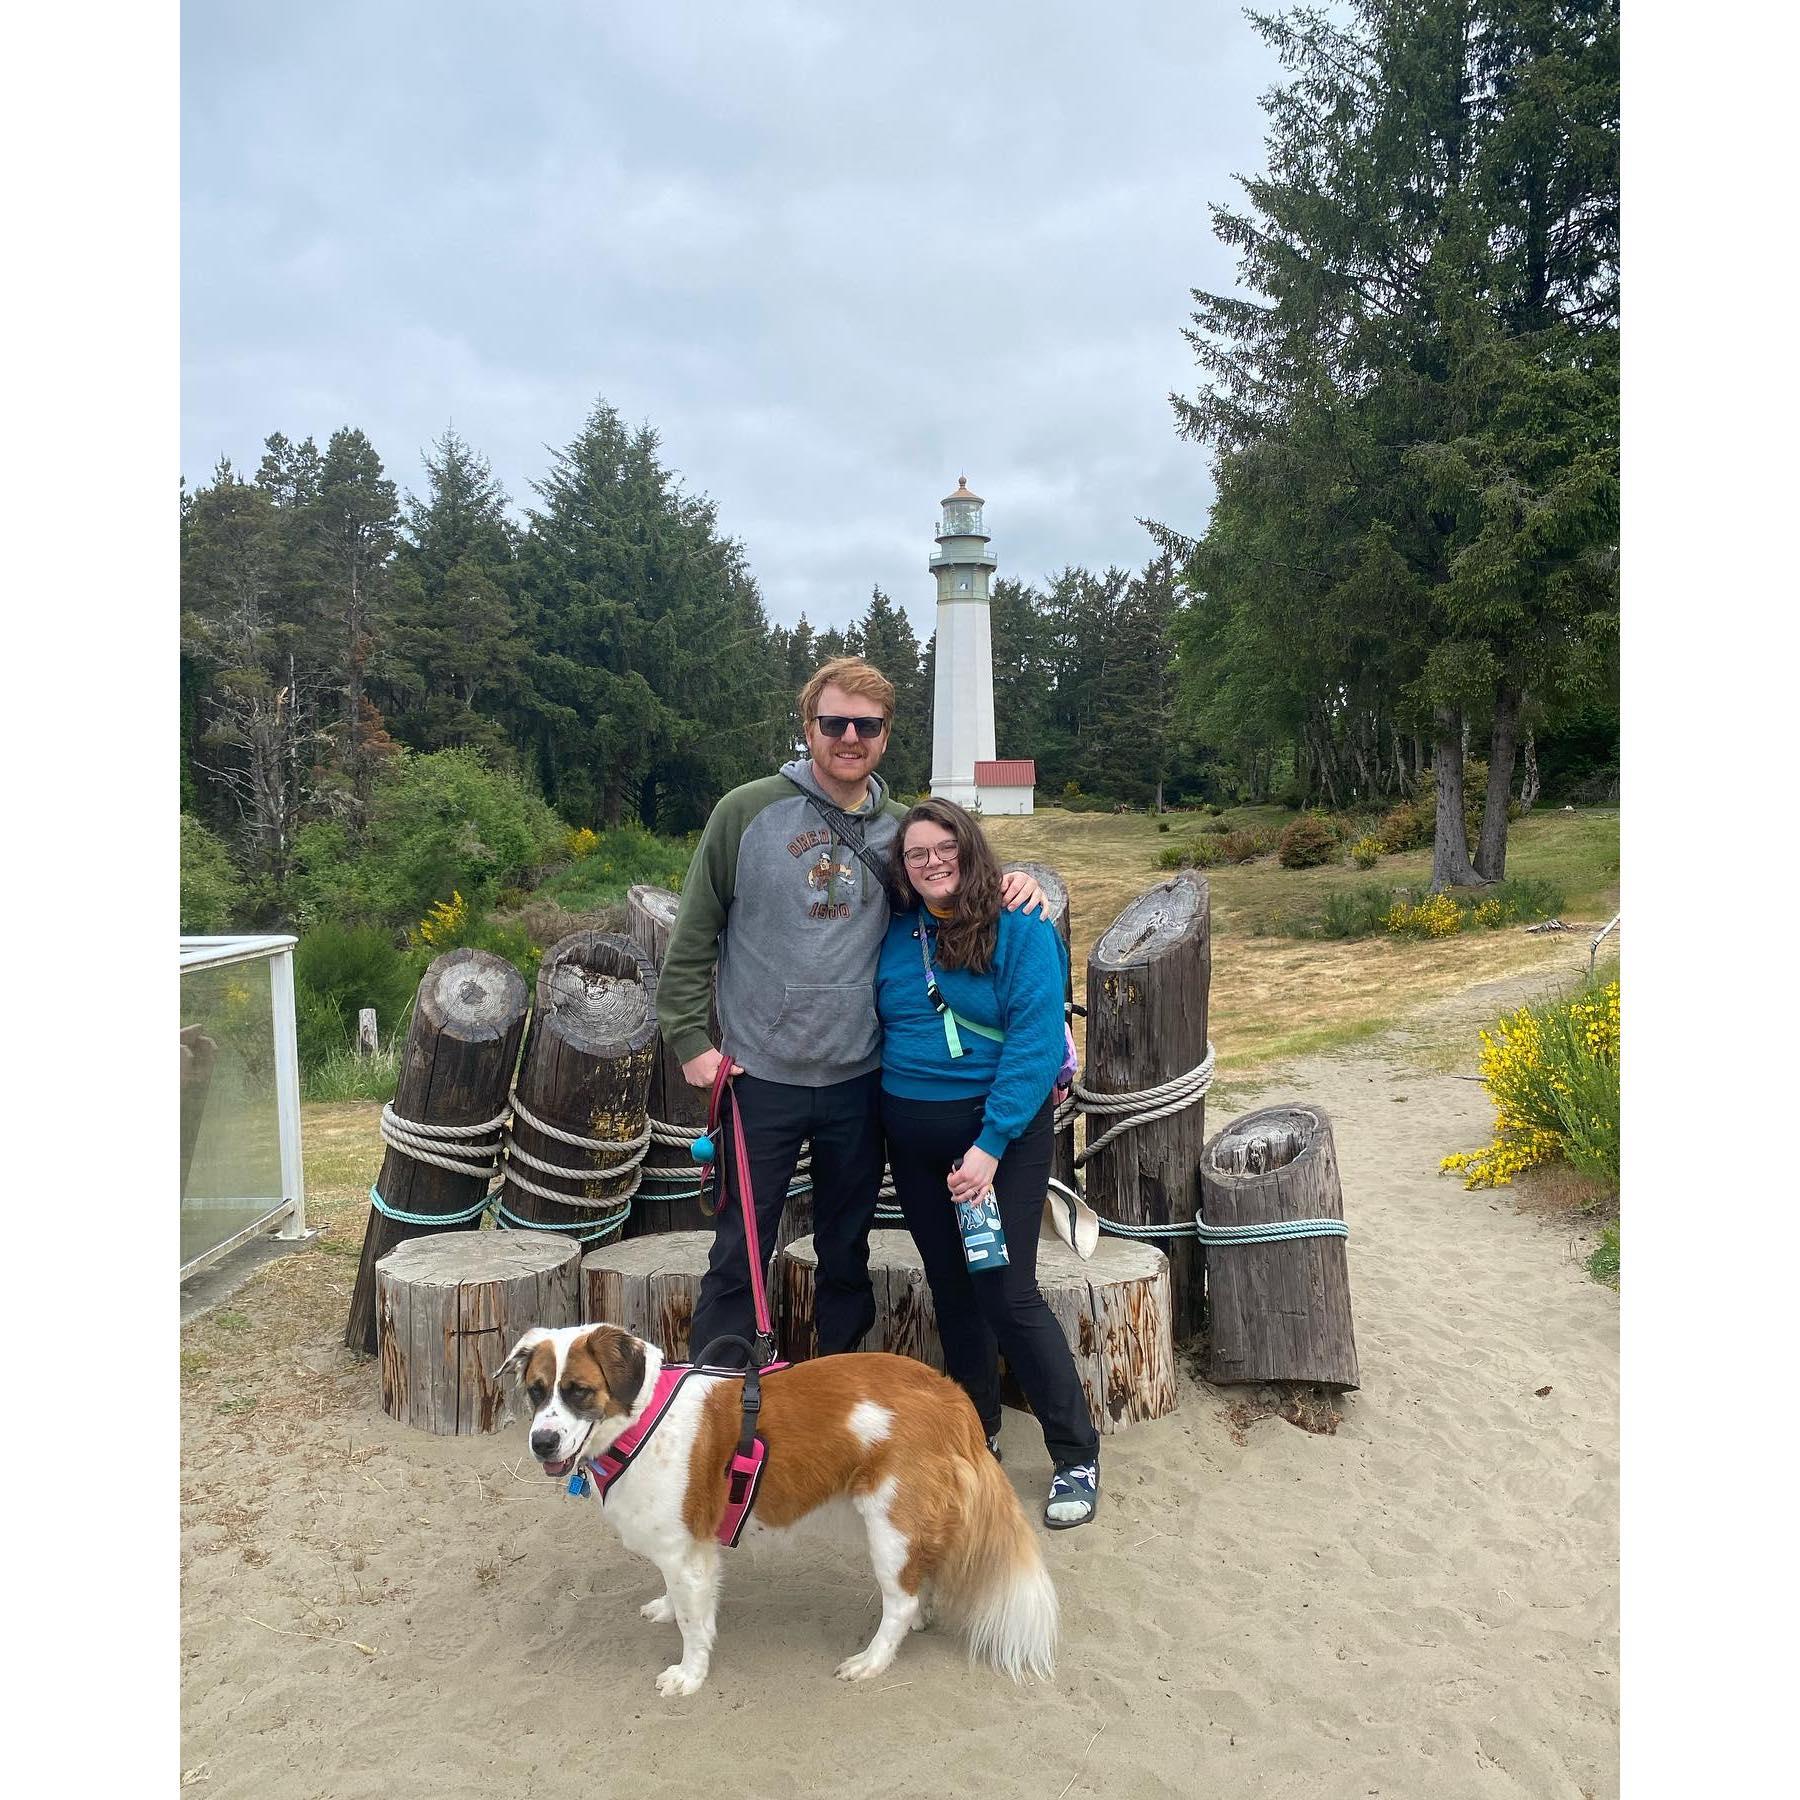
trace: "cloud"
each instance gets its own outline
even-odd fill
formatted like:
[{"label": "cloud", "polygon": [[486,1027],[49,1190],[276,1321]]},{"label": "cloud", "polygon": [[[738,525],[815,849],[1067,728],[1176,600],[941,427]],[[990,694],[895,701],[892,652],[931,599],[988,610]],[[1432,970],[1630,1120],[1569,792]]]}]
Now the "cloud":
[{"label": "cloud", "polygon": [[291,12],[193,0],[183,11],[183,473],[200,481],[222,452],[253,468],[265,435],[363,427],[403,487],[423,481],[418,453],[450,423],[487,456],[519,506],[599,396],[660,431],[667,459],[743,541],[773,618],[846,624],[877,582],[930,631],[933,588],[925,567],[938,499],[964,470],[984,495],[1002,571],[1034,580],[1068,563],[1138,565],[1149,552],[1137,516],[1197,527],[1210,494],[1204,453],[1176,439],[1166,397],[1195,383],[1181,336],[1192,286],[1230,286],[1231,265],[1208,231],[1206,203],[1234,197],[1233,171],[1258,167],[1269,59],[1235,5],[989,3],[942,15],[801,4],[655,6],[317,3]]}]

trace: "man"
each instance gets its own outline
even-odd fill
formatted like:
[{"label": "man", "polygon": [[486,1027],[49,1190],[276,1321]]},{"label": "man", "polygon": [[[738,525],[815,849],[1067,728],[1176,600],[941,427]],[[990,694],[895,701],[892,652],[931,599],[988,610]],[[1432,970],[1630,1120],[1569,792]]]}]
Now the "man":
[{"label": "man", "polygon": [[[691,865],[658,986],[658,1020],[691,1085],[710,1089],[726,1053],[732,1060],[761,1242],[771,1249],[802,1145],[810,1139],[819,1353],[850,1351],[874,1323],[876,1310],[867,1272],[868,1242],[884,1158],[879,1118],[880,1038],[874,1003],[875,971],[889,916],[883,870],[903,811],[876,773],[888,741],[895,689],[879,671],[856,657],[826,662],[802,688],[798,702],[809,756],[726,794],[712,811]],[[719,1335],[753,1336],[753,1314],[743,1221],[735,1195],[721,1215],[691,1328],[694,1352]],[[1028,876],[1006,877],[1006,904],[1048,903]],[[709,1041],[707,1014],[715,965],[721,1046]]]}]

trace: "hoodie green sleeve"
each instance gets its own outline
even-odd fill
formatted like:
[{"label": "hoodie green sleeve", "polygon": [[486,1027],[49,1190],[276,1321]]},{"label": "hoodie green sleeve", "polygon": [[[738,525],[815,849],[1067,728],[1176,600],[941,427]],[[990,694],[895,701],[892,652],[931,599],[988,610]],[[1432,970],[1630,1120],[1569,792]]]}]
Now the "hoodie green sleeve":
[{"label": "hoodie green sleeve", "polygon": [[709,1032],[713,973],[719,958],[719,941],[735,891],[739,845],[746,825],[765,806],[790,790],[777,778],[748,783],[722,797],[709,817],[683,883],[677,917],[658,980],[656,1010],[663,1037],[684,1063],[714,1047]]}]

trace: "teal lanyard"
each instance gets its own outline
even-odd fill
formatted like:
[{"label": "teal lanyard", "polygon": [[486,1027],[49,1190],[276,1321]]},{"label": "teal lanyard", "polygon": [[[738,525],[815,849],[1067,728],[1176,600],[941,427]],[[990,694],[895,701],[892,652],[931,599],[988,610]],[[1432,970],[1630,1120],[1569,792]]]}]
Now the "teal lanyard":
[{"label": "teal lanyard", "polygon": [[954,1060],[966,1054],[959,1032],[959,1026],[996,1042],[1004,1042],[1004,1033],[958,1015],[944,997],[935,977],[928,938],[928,928],[922,918],[917,930],[928,998],[942,1019],[950,1057]]}]

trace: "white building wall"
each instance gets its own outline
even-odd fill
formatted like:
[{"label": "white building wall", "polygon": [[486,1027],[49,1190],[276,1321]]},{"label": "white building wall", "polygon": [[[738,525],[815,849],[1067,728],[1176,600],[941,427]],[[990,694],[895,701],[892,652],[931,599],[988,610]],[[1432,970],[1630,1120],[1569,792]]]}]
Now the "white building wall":
[{"label": "white building wall", "polygon": [[1021,816],[1032,815],[1034,811],[1034,794],[1031,786],[986,786],[978,789],[979,809],[984,816]]},{"label": "white building wall", "polygon": [[932,794],[972,808],[976,802],[974,763],[995,759],[990,612],[985,597],[975,600],[940,599],[937,611],[937,636],[935,658]]}]

